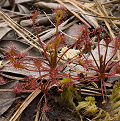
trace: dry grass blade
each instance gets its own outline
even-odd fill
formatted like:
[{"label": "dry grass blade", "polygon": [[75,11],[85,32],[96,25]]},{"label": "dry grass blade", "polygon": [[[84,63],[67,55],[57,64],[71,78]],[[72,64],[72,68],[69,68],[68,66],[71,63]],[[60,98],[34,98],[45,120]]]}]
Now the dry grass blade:
[{"label": "dry grass blade", "polygon": [[25,100],[14,114],[10,119],[9,121],[16,121],[21,114],[25,109],[31,102],[32,101],[33,101],[36,96],[41,92],[40,90],[36,90],[30,94]]},{"label": "dry grass blade", "polygon": [[79,2],[78,2],[75,0],[70,0],[77,5],[82,7],[98,15],[101,15],[99,13],[92,9],[84,5]]},{"label": "dry grass blade", "polygon": [[[69,37],[70,38],[74,39],[75,40],[79,40],[76,38],[68,35],[61,30],[63,30],[78,22],[78,20],[74,20],[76,21],[71,22],[65,26],[60,29],[59,31],[63,34]],[[52,22],[45,12],[44,13],[52,25],[56,28],[55,24]],[[73,18],[72,16],[71,18]]]},{"label": "dry grass blade", "polygon": [[39,121],[39,117],[40,113],[41,101],[39,105],[40,106],[38,106],[36,115],[35,120],[35,121]]},{"label": "dry grass blade", "polygon": [[2,75],[4,77],[11,79],[20,80],[24,80],[24,78],[12,76],[6,74],[0,73],[0,75]]},{"label": "dry grass blade", "polygon": [[[102,5],[103,1],[101,0],[101,5],[106,15],[107,17],[108,15],[104,5]],[[119,29],[111,19],[109,19],[110,21],[115,27]]]},{"label": "dry grass blade", "polygon": [[[100,16],[89,14],[85,14],[83,15],[92,16],[98,18],[101,20],[106,19],[116,20],[120,20],[120,17],[115,18],[117,17],[112,17]],[[77,11],[76,12],[80,13],[82,12]],[[82,13],[82,14],[83,14],[84,13]]]},{"label": "dry grass blade", "polygon": [[14,90],[10,89],[0,89],[0,92],[12,92]]},{"label": "dry grass blade", "polygon": [[81,94],[89,95],[96,96],[101,96],[101,93],[99,92],[93,91],[95,90],[82,89],[81,90]]},{"label": "dry grass blade", "polygon": [[119,3],[119,0],[112,0],[114,1],[110,1],[102,3],[102,5],[104,5],[116,2],[118,1]]},{"label": "dry grass blade", "polygon": [[[85,15],[87,13],[85,11],[74,3],[73,0],[68,0],[69,4],[70,3],[80,10],[80,12],[83,12],[81,13]],[[93,20],[90,16],[86,15],[86,16],[89,20],[90,21],[95,25],[95,28],[99,28],[99,26],[97,22]]]},{"label": "dry grass blade", "polygon": [[[97,8],[100,13],[102,17],[107,16],[103,8],[102,9],[102,5],[101,7],[97,0],[94,0],[95,4],[96,4]],[[103,19],[110,33],[111,37],[111,38],[115,38],[115,37],[114,33],[113,33],[111,28],[107,20]]]},{"label": "dry grass blade", "polygon": [[36,38],[37,40],[37,37],[35,36],[30,32],[15,22],[8,16],[3,12],[0,10],[0,15],[5,22],[13,29],[23,38],[31,45],[36,48],[42,51],[42,50],[39,46],[41,45],[39,43],[35,41],[36,40],[32,38]]},{"label": "dry grass blade", "polygon": [[61,1],[59,0],[55,0],[62,5],[72,13],[81,21],[86,25],[91,28],[91,26],[83,19],[76,13],[73,11],[71,11],[73,10]]}]

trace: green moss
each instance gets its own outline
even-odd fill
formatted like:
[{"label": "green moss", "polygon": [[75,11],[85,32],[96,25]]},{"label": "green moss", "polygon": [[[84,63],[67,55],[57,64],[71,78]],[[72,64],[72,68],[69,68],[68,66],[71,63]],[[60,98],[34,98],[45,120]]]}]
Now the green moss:
[{"label": "green moss", "polygon": [[120,82],[116,82],[114,86],[113,87],[112,94],[110,98],[111,106],[110,110],[111,108],[110,116],[111,114],[111,120],[119,120],[120,118]]},{"label": "green moss", "polygon": [[76,108],[77,111],[81,111],[84,115],[94,115],[98,112],[98,108],[95,104],[96,102],[94,97],[88,96],[90,97],[87,97],[86,96],[85,101],[83,101],[79,102],[79,104]]}]

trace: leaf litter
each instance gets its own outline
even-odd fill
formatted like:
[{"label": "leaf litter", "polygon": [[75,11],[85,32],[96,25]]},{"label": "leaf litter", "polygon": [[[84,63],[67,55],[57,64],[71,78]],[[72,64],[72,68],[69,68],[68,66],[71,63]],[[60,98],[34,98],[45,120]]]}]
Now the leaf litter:
[{"label": "leaf litter", "polygon": [[[16,48],[21,52],[23,51],[27,51],[31,57],[38,58],[43,56],[43,54],[37,43],[39,38],[37,38],[27,31],[24,27],[28,28],[33,30],[31,20],[28,15],[31,11],[32,3],[35,7],[39,7],[41,11],[45,11],[47,14],[47,16],[42,13],[44,15],[37,19],[38,24],[37,26],[45,28],[45,30],[41,30],[39,33],[41,39],[46,45],[50,39],[54,34],[55,36],[56,28],[50,24],[52,23],[48,20],[54,20],[52,12],[50,14],[51,9],[56,9],[56,7],[61,6],[68,10],[68,17],[66,17],[66,21],[61,24],[59,28],[60,32],[65,32],[67,35],[66,39],[66,43],[68,47],[73,44],[77,36],[78,23],[87,25],[88,27],[97,28],[103,23],[107,32],[109,37],[113,38],[117,35],[120,34],[119,29],[119,20],[120,22],[119,16],[120,10],[119,12],[119,7],[115,7],[120,4],[118,0],[114,1],[99,1],[99,3],[95,0],[91,2],[88,0],[81,2],[74,0],[67,0],[63,2],[62,0],[55,0],[58,2],[52,1],[41,1],[39,2],[30,0],[26,0],[22,1],[16,0],[15,3],[19,7],[11,12],[10,4],[6,3],[1,6],[4,13],[0,13],[1,18],[0,27],[0,41],[1,39],[0,46],[1,48],[6,51],[6,47],[10,47],[10,40],[14,43]],[[5,118],[3,114],[8,111],[8,108],[11,108],[12,104],[16,100],[15,93],[12,92],[12,88],[10,85],[14,86],[14,82],[16,83],[23,81],[25,76],[34,75],[32,76],[36,78],[40,76],[38,72],[29,72],[28,70],[16,69],[12,66],[10,62],[6,63],[6,60],[4,60],[5,52],[0,50],[1,56],[1,65],[4,65],[1,70],[1,74],[2,78],[7,78],[8,83],[4,82],[5,87],[1,84],[0,89],[10,89],[11,91],[5,92],[0,91],[0,104],[1,112],[0,110],[1,120]],[[67,121],[68,120],[74,121],[79,120],[76,116],[71,116],[70,111],[67,110],[61,107],[56,105],[58,99],[57,95],[52,95],[53,103],[51,99],[49,105],[53,105],[53,108],[47,113],[41,113],[42,118],[35,118],[35,121],[38,121],[38,119],[44,120],[48,120],[53,121],[53,119],[62,121],[63,120]],[[41,93],[34,90],[25,100],[23,103],[9,120],[14,121],[21,115],[25,115],[26,107]],[[80,93],[84,96],[92,95],[95,96],[94,92],[101,96],[99,89],[95,87],[95,82],[91,83],[85,84],[78,84]],[[68,74],[73,70],[72,74],[79,75],[84,72],[88,75],[96,76],[95,75],[94,71],[89,72],[84,70],[84,68],[73,61],[65,66]],[[94,49],[92,50],[94,55],[97,61],[98,56],[97,52],[98,48],[96,45],[96,39],[93,43]],[[107,81],[108,84],[111,90],[116,79],[112,79],[112,81]],[[106,59],[107,61],[110,58],[112,49],[112,42],[109,50]],[[104,44],[101,40],[100,47],[101,53],[104,53]],[[77,18],[77,22],[73,23],[72,27],[67,27],[68,24],[73,21],[76,21]],[[10,36],[9,34],[13,29],[15,36]],[[114,59],[119,59],[119,50]],[[86,120],[92,117],[83,116],[85,121]],[[69,16],[73,16],[77,17],[69,20]],[[90,59],[89,53],[86,53],[86,57]],[[32,64],[34,60],[26,60],[27,63],[31,61]],[[63,58],[64,60],[60,62],[63,63],[68,59]],[[96,117],[93,117],[94,121],[98,119],[97,115]],[[12,21],[7,17],[9,16],[15,21]],[[20,121],[24,121],[24,117],[21,117]],[[99,116],[102,117],[102,113],[99,112]],[[82,109],[87,112],[89,109]],[[97,13],[96,15],[95,8],[97,8]],[[101,109],[98,109],[102,112],[105,112]],[[86,89],[87,85],[90,90]],[[108,90],[108,98],[109,96],[109,87]],[[88,6],[90,2],[92,5]],[[6,8],[7,12],[3,10]],[[7,24],[2,21],[5,20]],[[97,99],[101,98],[96,96]],[[35,42],[32,42],[34,38]],[[29,117],[28,120],[32,120]],[[16,14],[18,11],[19,15]],[[66,26],[65,31],[63,30]],[[109,13],[109,8],[111,10]],[[20,26],[22,24],[23,28]],[[64,112],[66,114],[63,116]],[[81,104],[82,102],[78,102]],[[109,117],[105,117],[105,119]],[[4,15],[7,14],[8,16]],[[14,78],[14,81],[10,81],[13,80]],[[114,30],[111,29],[114,28]],[[29,68],[32,69],[32,67]],[[62,71],[65,72],[65,70]],[[20,23],[20,24],[15,23]],[[22,41],[23,38],[23,43]]]}]

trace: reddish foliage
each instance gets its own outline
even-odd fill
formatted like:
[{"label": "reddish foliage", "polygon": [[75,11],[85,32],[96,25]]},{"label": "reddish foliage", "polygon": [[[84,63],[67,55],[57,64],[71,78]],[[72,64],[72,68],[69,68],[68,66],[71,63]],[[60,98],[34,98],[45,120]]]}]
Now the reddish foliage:
[{"label": "reddish foliage", "polygon": [[0,85],[5,84],[7,81],[8,80],[4,79],[1,75],[0,78]]},{"label": "reddish foliage", "polygon": [[[37,59],[38,58],[27,57],[27,55],[23,54],[16,50],[16,48],[12,46],[8,49],[7,55],[8,59],[12,62],[14,67],[16,68],[25,69],[29,71],[30,71],[27,66],[24,62],[22,58],[32,59],[34,60],[34,64],[30,64],[35,67],[35,71],[39,72],[39,77],[35,79],[31,76],[28,76],[25,80],[25,84],[18,85],[18,86],[14,88],[14,92],[19,92],[22,90],[33,90],[37,88],[43,92],[43,96],[41,97],[40,102],[43,98],[45,99],[45,103],[43,107],[43,111],[46,111],[50,109],[47,105],[46,96],[48,93],[48,88],[55,84],[56,85],[57,85],[58,90],[60,90],[60,86],[59,81],[58,83],[59,78],[69,77],[72,80],[72,79],[76,79],[76,81],[97,81],[100,83],[103,97],[103,102],[105,102],[104,97],[104,89],[106,94],[105,78],[114,77],[114,73],[107,73],[108,70],[113,67],[119,63],[119,61],[112,64],[111,65],[111,60],[112,60],[116,53],[117,49],[119,49],[120,43],[120,38],[118,38],[114,39],[115,44],[114,48],[115,48],[113,53],[111,54],[111,58],[108,60],[106,60],[107,53],[109,42],[110,44],[111,39],[107,38],[105,41],[106,43],[105,48],[106,46],[106,51],[104,55],[103,56],[100,52],[100,36],[101,38],[102,29],[100,28],[92,30],[92,32],[93,36],[97,37],[98,47],[99,65],[93,54],[91,50],[92,48],[92,44],[90,36],[90,31],[87,26],[80,25],[81,29],[80,28],[80,33],[78,38],[58,59],[58,51],[61,44],[64,40],[63,35],[59,34],[58,27],[60,23],[64,16],[64,10],[60,9],[57,9],[55,13],[56,15],[56,35],[44,46],[42,41],[40,39],[36,28],[36,24],[35,21],[38,14],[38,12],[36,9],[32,19],[34,28],[37,36],[42,49],[43,49],[44,55],[44,60],[43,58]],[[95,71],[98,74],[95,76],[87,76],[82,73],[78,76],[70,74],[62,73],[61,70],[63,69],[64,65],[71,63],[72,61],[76,61],[88,71],[91,70]],[[61,65],[59,65],[60,61],[65,54],[70,49],[74,47],[75,45],[80,52],[80,56],[79,56],[74,59],[64,63]],[[85,55],[86,52],[89,52],[95,64],[92,63]],[[74,85],[74,80],[65,84],[64,87]],[[116,68],[116,72],[119,72],[119,68]],[[44,82],[44,81],[47,77],[47,81]],[[44,64],[48,66],[46,68]],[[47,72],[43,74],[42,73],[42,72]],[[83,46],[85,47],[83,50]]]}]

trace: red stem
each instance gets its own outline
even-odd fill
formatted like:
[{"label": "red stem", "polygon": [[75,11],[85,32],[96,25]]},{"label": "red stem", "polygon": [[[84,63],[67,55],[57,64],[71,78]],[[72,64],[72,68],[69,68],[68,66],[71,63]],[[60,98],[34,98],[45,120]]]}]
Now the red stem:
[{"label": "red stem", "polygon": [[36,28],[34,24],[33,25],[33,26],[35,30],[37,37],[43,50],[46,58],[50,64],[50,61],[45,49],[42,42],[41,41]]}]

